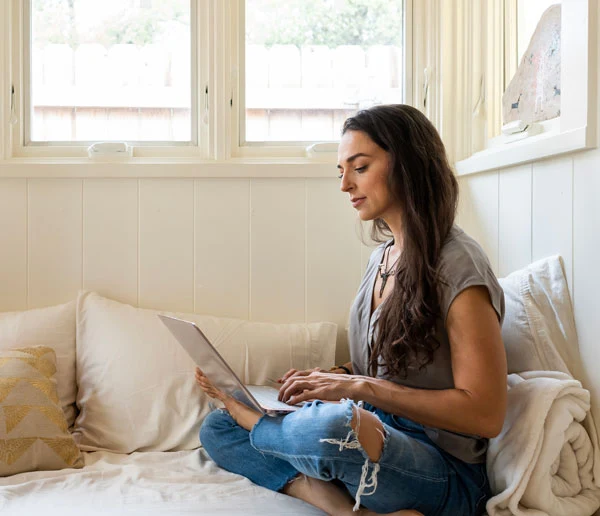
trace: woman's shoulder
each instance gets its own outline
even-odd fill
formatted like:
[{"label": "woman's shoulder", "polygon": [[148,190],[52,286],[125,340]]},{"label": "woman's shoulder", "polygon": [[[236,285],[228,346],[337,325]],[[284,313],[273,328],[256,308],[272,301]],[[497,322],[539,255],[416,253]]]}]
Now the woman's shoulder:
[{"label": "woman's shoulder", "polygon": [[473,269],[486,274],[491,271],[491,265],[487,255],[479,243],[462,229],[458,225],[454,225],[451,229],[442,248],[438,268],[442,276],[455,275],[458,271],[468,269]]},{"label": "woman's shoulder", "polygon": [[374,264],[379,264],[383,255],[384,251],[387,247],[393,243],[393,238],[386,241],[378,244],[372,251],[370,255],[368,265],[371,266]]},{"label": "woman's shoulder", "polygon": [[494,273],[487,255],[478,242],[466,233],[459,227],[455,225],[450,232],[441,252],[438,270],[441,312],[446,316],[450,305],[455,297],[466,288],[479,285],[487,287],[491,300],[500,320],[503,320],[504,308],[504,298],[502,289]]}]

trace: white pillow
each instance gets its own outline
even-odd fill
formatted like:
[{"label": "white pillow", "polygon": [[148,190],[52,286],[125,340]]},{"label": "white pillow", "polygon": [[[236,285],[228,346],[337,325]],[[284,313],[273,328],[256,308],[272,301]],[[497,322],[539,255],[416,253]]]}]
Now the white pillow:
[{"label": "white pillow", "polygon": [[[158,318],[159,311],[139,308],[104,298],[94,292],[81,292],[77,301],[77,380],[79,388],[77,401],[80,411],[73,432],[76,441],[85,452],[102,450],[121,453],[194,449],[199,446],[198,432],[202,421],[209,411],[208,400],[194,381],[194,363]],[[245,383],[265,384],[267,377],[275,377],[292,368],[329,367],[334,364],[337,325],[333,323],[287,324],[269,324],[187,313],[168,313],[177,317],[195,322],[207,336]]]},{"label": "white pillow", "polygon": [[502,327],[502,335],[507,354],[508,374],[537,370],[553,370],[560,371],[576,376],[580,367],[580,361],[575,323],[568,287],[561,257],[554,255],[535,262],[499,280],[505,294],[505,316]]},{"label": "white pillow", "polygon": [[57,372],[55,376],[60,403],[69,427],[73,425],[76,415],[75,401],[77,389],[75,377],[75,301],[64,304],[45,308],[14,312],[8,312],[0,313],[0,350],[41,346],[52,348],[56,354]]}]

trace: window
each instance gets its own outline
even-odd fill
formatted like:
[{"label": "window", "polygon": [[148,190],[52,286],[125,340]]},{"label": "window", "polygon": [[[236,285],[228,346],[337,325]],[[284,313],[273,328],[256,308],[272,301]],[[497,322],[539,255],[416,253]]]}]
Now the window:
[{"label": "window", "polygon": [[31,9],[25,19],[31,21],[24,33],[29,57],[26,70],[26,84],[30,87],[25,102],[25,144],[107,141],[154,142],[172,142],[189,143],[195,140],[192,116],[190,2],[186,0],[69,0],[33,0],[25,4]]},{"label": "window", "polygon": [[404,99],[404,2],[400,0],[273,0],[245,0],[245,85],[241,118],[240,145],[247,145],[268,142],[338,141],[343,121],[359,109],[382,103],[401,103]]},{"label": "window", "polygon": [[[273,160],[306,158],[308,145],[321,142],[329,152],[336,146],[343,120],[360,109],[379,103],[410,102],[413,89],[411,68],[412,0],[126,0],[0,0],[0,86],[3,92],[0,113],[5,122],[0,129],[0,158],[87,158],[89,145],[101,142],[126,142],[133,146],[133,158],[184,158],[191,161],[213,162],[205,170],[217,170],[221,163],[257,156]],[[327,152],[321,161],[331,162],[333,153]],[[319,175],[324,168],[315,167],[309,175]],[[105,146],[103,150],[117,153],[117,146]],[[248,166],[251,175],[258,169]]]}]

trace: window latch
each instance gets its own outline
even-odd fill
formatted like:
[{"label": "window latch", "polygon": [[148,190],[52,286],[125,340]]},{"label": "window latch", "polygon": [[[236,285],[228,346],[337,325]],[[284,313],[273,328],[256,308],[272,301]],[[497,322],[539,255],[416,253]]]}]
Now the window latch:
[{"label": "window latch", "polygon": [[102,161],[116,161],[128,159],[133,156],[133,146],[130,145],[124,142],[99,142],[91,145],[88,149],[88,156],[90,159]]},{"label": "window latch", "polygon": [[209,121],[209,89],[208,85],[209,84],[205,85],[204,98],[204,114],[202,119],[204,124],[208,125]]},{"label": "window latch", "polygon": [[9,121],[10,125],[14,125],[17,123],[18,119],[16,112],[15,91],[14,85],[11,85],[11,92],[10,111],[11,115]]}]

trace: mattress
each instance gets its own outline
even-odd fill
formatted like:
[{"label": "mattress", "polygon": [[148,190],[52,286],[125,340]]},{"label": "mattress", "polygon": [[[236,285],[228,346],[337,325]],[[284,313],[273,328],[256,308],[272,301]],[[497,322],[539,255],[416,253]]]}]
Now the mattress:
[{"label": "mattress", "polygon": [[203,515],[262,516],[266,514],[289,515],[324,515],[321,511],[299,500],[256,486],[245,478],[220,469],[199,449],[189,451],[167,452],[136,452],[128,455],[105,452],[84,452],[85,468],[31,472],[0,478],[0,513],[4,516],[24,516],[41,514],[45,516],[86,515],[141,515],[148,516]]}]

